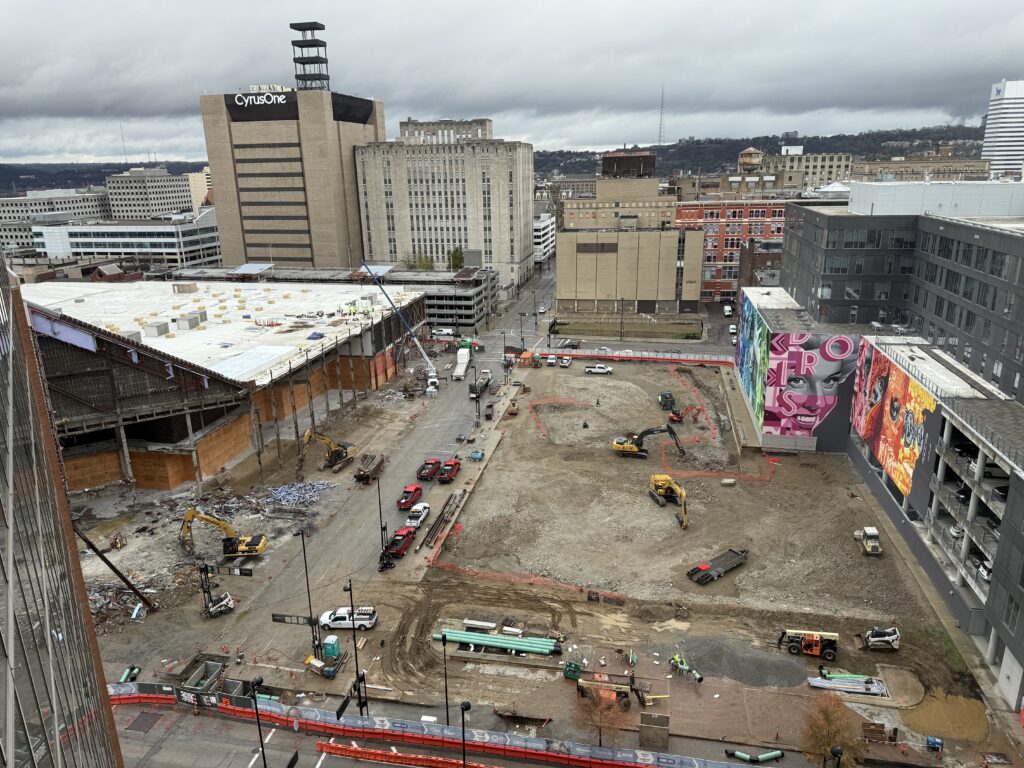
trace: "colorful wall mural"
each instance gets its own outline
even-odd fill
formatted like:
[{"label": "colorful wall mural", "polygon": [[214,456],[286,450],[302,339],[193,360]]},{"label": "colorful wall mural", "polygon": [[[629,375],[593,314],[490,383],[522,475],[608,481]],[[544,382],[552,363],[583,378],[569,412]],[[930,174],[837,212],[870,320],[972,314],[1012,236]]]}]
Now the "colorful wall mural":
[{"label": "colorful wall mural", "polygon": [[926,422],[936,409],[936,399],[912,379],[900,368],[866,339],[862,339],[858,353],[855,385],[851,416],[853,426],[899,490],[905,495],[910,493],[914,471],[926,441]]},{"label": "colorful wall mural", "polygon": [[799,333],[774,333],[770,337],[764,392],[763,434],[791,437],[816,438],[816,451],[843,451],[849,433],[850,407],[857,361],[857,336]]},{"label": "colorful wall mural", "polygon": [[748,404],[752,412],[757,429],[761,429],[764,423],[765,390],[764,386],[768,363],[768,329],[760,315],[748,297],[744,295],[740,309],[735,357],[737,373]]}]

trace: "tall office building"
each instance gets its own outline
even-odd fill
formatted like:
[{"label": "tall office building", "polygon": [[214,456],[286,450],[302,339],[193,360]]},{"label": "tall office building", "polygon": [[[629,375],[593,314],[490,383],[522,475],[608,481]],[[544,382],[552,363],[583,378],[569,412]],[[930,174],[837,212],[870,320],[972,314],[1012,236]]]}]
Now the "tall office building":
[{"label": "tall office building", "polygon": [[529,279],[533,272],[533,152],[530,144],[491,138],[491,120],[480,120],[421,122],[409,120],[400,123],[400,138],[393,142],[375,142],[356,149],[363,246],[368,261],[379,263],[427,262],[446,266],[451,250],[481,251],[481,266],[497,269],[505,293]]},{"label": "tall office building", "polygon": [[66,766],[70,768],[121,767],[122,763],[91,619],[67,502],[57,464],[57,454],[35,354],[19,289],[11,287],[9,272],[0,269],[0,393],[0,455],[7,457],[0,481],[0,605],[6,606],[0,619],[0,766]]},{"label": "tall office building", "polygon": [[982,153],[982,158],[990,160],[992,174],[1021,177],[1024,164],[1024,80],[1010,81],[1004,80],[992,86],[986,122]]},{"label": "tall office building", "polygon": [[144,220],[168,214],[192,210],[192,200],[188,177],[184,175],[172,175],[164,168],[133,168],[123,173],[109,176],[106,182],[112,218],[123,220]]}]

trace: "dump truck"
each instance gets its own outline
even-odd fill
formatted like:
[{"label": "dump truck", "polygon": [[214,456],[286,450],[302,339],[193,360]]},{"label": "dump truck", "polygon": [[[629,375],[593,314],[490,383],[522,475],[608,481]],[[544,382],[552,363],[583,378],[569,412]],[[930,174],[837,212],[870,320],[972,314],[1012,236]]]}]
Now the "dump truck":
[{"label": "dump truck", "polygon": [[452,376],[453,381],[461,381],[465,379],[466,372],[471,362],[472,351],[471,347],[464,347],[457,350],[455,367]]},{"label": "dump truck", "polygon": [[691,580],[700,585],[706,585],[716,580],[731,570],[745,563],[750,550],[731,548],[725,552],[713,558],[708,562],[699,564],[687,571],[687,575]]},{"label": "dump truck", "polygon": [[869,556],[881,556],[882,552],[882,548],[880,543],[879,532],[876,527],[867,526],[854,532],[854,538],[860,541],[863,554]]},{"label": "dump truck", "polygon": [[354,479],[362,484],[367,485],[380,475],[384,465],[385,457],[383,454],[363,454],[360,460],[360,464],[354,475]]},{"label": "dump truck", "polygon": [[777,640],[777,646],[781,648],[785,647],[790,654],[796,655],[801,654],[818,656],[829,662],[836,660],[838,652],[838,644],[839,634],[814,630],[783,629]]},{"label": "dump truck", "polygon": [[475,382],[471,383],[469,389],[469,397],[474,400],[486,393],[492,377],[491,371],[487,369],[482,369]]}]

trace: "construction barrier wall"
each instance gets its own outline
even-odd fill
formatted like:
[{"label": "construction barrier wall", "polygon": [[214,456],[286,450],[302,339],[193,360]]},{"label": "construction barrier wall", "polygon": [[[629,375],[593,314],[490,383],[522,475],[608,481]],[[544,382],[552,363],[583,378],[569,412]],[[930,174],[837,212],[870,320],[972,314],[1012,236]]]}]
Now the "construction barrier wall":
[{"label": "construction barrier wall", "polygon": [[171,490],[187,482],[194,481],[195,476],[190,453],[173,453],[130,451],[130,461],[137,488],[160,490]]},{"label": "construction barrier wall", "polygon": [[[650,751],[610,748],[565,741],[522,736],[515,734],[466,728],[465,735],[467,752],[584,768],[634,768],[638,766],[656,766],[660,768],[740,768],[738,764],[706,760]],[[291,728],[336,737],[341,736],[352,739],[377,740],[461,751],[462,733],[461,727],[388,718],[345,715],[338,719],[333,711],[285,705],[278,702],[259,699],[260,721],[282,728]],[[115,683],[107,686],[111,704],[185,704],[199,711],[207,710],[241,718],[254,719],[253,699],[213,692],[199,693],[167,685],[140,683]]]},{"label": "construction barrier wall", "polygon": [[252,451],[251,438],[251,415],[246,411],[231,418],[196,441],[196,449],[202,478],[211,478],[238,457]]},{"label": "construction barrier wall", "polygon": [[76,491],[88,488],[97,488],[111,483],[120,482],[124,479],[122,470],[121,457],[117,449],[79,455],[64,459],[64,465],[69,491]]}]

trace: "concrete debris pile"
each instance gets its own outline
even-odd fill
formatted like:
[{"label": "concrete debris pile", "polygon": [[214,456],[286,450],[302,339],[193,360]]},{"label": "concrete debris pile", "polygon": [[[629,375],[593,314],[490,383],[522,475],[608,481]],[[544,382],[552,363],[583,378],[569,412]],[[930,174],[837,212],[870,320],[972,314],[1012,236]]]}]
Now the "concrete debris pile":
[{"label": "concrete debris pile", "polygon": [[398,390],[384,390],[379,393],[379,400],[384,403],[393,403],[406,400],[407,396],[405,392]]}]

